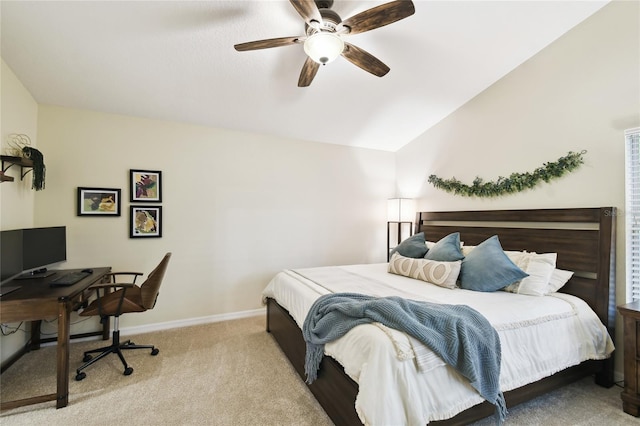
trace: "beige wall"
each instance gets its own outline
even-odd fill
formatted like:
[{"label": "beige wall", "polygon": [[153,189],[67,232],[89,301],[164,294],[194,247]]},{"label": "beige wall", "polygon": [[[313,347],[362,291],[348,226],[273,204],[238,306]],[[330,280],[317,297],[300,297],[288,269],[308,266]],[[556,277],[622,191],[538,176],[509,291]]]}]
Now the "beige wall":
[{"label": "beige wall", "polygon": [[[393,153],[279,139],[260,135],[41,105],[39,113],[40,144],[48,162],[47,189],[36,198],[35,222],[44,225],[66,224],[69,236],[68,266],[109,265],[116,269],[149,271],[165,252],[174,252],[157,308],[143,315],[132,315],[122,320],[122,327],[242,311],[260,308],[260,293],[272,275],[282,268],[341,263],[361,263],[385,260],[383,235],[370,229],[383,229],[386,218],[385,201],[393,189],[395,173]],[[129,215],[129,169],[162,170],[163,237],[159,239],[132,239],[128,237]],[[76,187],[122,188],[122,217],[76,217]]]},{"label": "beige wall", "polygon": [[[37,147],[37,113],[38,105],[31,95],[23,86],[9,67],[2,60],[0,71],[1,96],[0,109],[0,150],[4,155],[8,135],[13,133],[26,134],[31,140],[32,146]],[[14,166],[7,171],[7,175],[15,178],[14,182],[4,182],[0,184],[0,229],[4,230],[31,227],[33,223],[35,194],[31,189],[31,173],[27,174],[23,181],[20,180],[20,169]],[[18,330],[15,334],[0,337],[0,353],[2,361],[13,354],[16,348],[21,347],[27,341],[28,337],[24,332]],[[13,328],[19,324],[10,324]]]},{"label": "beige wall", "polygon": [[[38,104],[3,60],[0,69],[1,80],[0,123],[0,150],[4,154],[7,147],[8,134],[28,134],[33,147],[37,147],[37,118]],[[24,180],[20,182],[20,168],[13,166],[6,174],[15,178],[13,183],[0,183],[0,194],[2,202],[0,206],[0,229],[10,229],[28,227],[32,225],[33,219],[34,191],[31,191],[31,172],[26,176]]]},{"label": "beige wall", "polygon": [[[124,316],[120,327],[150,328],[163,323],[168,326],[196,320],[204,321],[262,308],[260,295],[270,278],[280,269],[321,265],[380,262],[386,261],[385,244],[386,199],[393,195],[395,184],[394,153],[274,138],[268,136],[50,106],[40,104],[38,112],[38,147],[44,154],[47,167],[46,189],[33,194],[28,186],[20,189],[22,195],[2,194],[2,206],[14,213],[25,211],[36,226],[67,225],[68,259],[61,267],[111,266],[115,270],[150,271],[166,252],[171,251],[173,256],[155,309],[144,314]],[[163,237],[158,239],[129,239],[129,173],[130,169],[162,170]],[[76,217],[76,187],[122,188],[122,215],[118,217]],[[90,321],[72,326],[72,332],[85,332],[97,325]],[[15,346],[2,337],[3,361]],[[24,196],[35,197],[35,204],[22,201]],[[45,324],[48,332],[55,332],[55,324]],[[16,183],[3,183],[3,189]],[[74,314],[72,322],[80,321]]]},{"label": "beige wall", "polygon": [[[167,122],[41,105],[39,111],[39,141],[47,160],[47,189],[36,196],[35,221],[38,225],[66,224],[69,238],[67,267],[108,265],[117,270],[150,270],[166,252],[174,252],[157,306],[152,312],[122,318],[122,327],[188,319],[261,308],[260,293],[272,275],[282,268],[347,263],[384,261],[384,234],[370,229],[385,229],[385,200],[394,188],[394,154],[385,152],[279,139],[260,135]],[[129,173],[130,169],[162,170],[163,237],[159,239],[129,239]],[[76,217],[76,187],[122,188],[122,217]]]},{"label": "beige wall", "polygon": [[[616,272],[618,305],[626,301],[624,233],[624,129],[640,126],[640,65],[639,2],[613,2],[586,20],[397,153],[398,189],[402,195],[419,198],[419,210],[499,209],[615,206],[619,209]],[[532,171],[546,162],[555,161],[569,152],[586,150],[585,163],[577,170],[562,178],[518,194],[488,199],[456,196],[434,188],[427,180],[432,173],[444,178],[454,177],[469,185],[477,175],[488,182],[515,172]],[[621,344],[621,324],[618,320],[617,341]]]}]

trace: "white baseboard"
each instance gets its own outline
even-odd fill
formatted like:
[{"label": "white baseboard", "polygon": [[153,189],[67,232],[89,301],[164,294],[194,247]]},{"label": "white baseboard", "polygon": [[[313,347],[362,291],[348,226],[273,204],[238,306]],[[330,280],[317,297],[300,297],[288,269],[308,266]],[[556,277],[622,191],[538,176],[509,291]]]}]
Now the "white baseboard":
[{"label": "white baseboard", "polygon": [[617,383],[624,382],[624,376],[622,372],[615,370],[614,371],[614,382]]},{"label": "white baseboard", "polygon": [[259,309],[223,314],[214,315],[203,317],[193,318],[152,324],[146,325],[120,328],[121,335],[127,335],[140,334],[184,327],[211,323],[231,320],[255,316],[266,315],[266,308],[261,308]]},{"label": "white baseboard", "polygon": [[[212,323],[243,318],[255,316],[265,316],[266,322],[266,308],[259,308],[259,309],[222,314],[179,320],[165,322],[139,326],[125,327],[120,327],[120,335],[123,336],[141,334],[190,326]],[[93,336],[74,339],[73,342],[78,342],[102,340],[101,336]],[[54,341],[47,343],[41,343],[43,347],[56,345],[58,343]],[[56,334],[48,336],[53,338]]]}]

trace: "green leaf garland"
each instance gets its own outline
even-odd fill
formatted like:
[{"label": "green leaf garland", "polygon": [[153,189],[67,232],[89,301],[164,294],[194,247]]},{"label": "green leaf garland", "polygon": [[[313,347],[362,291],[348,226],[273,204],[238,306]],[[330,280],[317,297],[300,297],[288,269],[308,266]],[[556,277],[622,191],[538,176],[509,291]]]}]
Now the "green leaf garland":
[{"label": "green leaf garland", "polygon": [[482,178],[476,177],[471,185],[464,184],[454,177],[450,179],[442,179],[435,175],[430,175],[427,181],[437,188],[461,196],[494,197],[518,192],[532,188],[542,181],[546,182],[559,177],[578,168],[583,162],[583,156],[588,152],[584,150],[578,153],[570,152],[565,156],[560,158],[555,162],[544,163],[543,165],[532,172],[518,173],[512,173],[508,178],[500,177],[494,182],[484,182]]}]

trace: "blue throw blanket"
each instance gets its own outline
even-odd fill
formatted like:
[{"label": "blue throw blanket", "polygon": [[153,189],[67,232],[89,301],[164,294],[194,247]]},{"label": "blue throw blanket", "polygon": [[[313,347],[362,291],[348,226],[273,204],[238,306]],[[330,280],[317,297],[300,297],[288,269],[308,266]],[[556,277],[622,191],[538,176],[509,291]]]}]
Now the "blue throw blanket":
[{"label": "blue throw blanket", "polygon": [[507,413],[505,400],[499,386],[501,358],[501,349],[499,337],[496,331],[480,313],[465,305],[446,305],[416,301],[395,297],[380,298],[352,293],[335,293],[322,296],[312,305],[303,325],[303,335],[306,342],[305,370],[308,383],[312,383],[317,377],[317,371],[324,353],[324,345],[342,336],[357,325],[378,322],[394,329],[405,332],[423,343],[466,378],[482,397],[496,406],[496,417],[499,423],[503,422]]}]

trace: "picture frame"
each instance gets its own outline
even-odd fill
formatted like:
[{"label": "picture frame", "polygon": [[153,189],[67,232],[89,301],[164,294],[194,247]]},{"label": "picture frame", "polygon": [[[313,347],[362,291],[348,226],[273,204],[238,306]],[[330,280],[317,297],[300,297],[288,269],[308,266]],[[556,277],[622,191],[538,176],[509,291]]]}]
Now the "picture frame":
[{"label": "picture frame", "polygon": [[158,203],[162,201],[162,171],[130,169],[130,202],[153,202]]},{"label": "picture frame", "polygon": [[130,238],[158,238],[162,237],[162,206],[130,205],[130,230],[129,234]]},{"label": "picture frame", "polygon": [[121,189],[117,188],[105,188],[77,187],[77,216],[121,216]]}]

